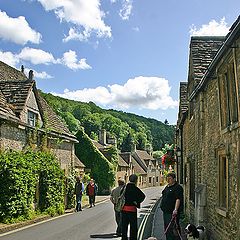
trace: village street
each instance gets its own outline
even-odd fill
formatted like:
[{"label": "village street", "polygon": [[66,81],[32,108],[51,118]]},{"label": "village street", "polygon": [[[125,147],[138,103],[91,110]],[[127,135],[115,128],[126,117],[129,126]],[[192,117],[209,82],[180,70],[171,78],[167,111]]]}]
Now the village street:
[{"label": "village street", "polygon": [[[64,216],[59,217],[52,220],[37,224],[21,229],[0,235],[0,240],[85,240],[90,239],[90,235],[98,234],[100,239],[104,239],[104,235],[108,235],[115,232],[116,224],[115,224],[113,207],[111,201],[107,200],[97,204],[94,208],[86,208],[81,212],[68,214]],[[144,189],[146,196],[141,208],[138,213],[139,225],[139,239],[143,238],[143,232],[151,232],[151,227],[147,222],[149,216],[152,208],[161,195],[162,187],[153,187]],[[149,229],[145,229],[147,225]]]}]

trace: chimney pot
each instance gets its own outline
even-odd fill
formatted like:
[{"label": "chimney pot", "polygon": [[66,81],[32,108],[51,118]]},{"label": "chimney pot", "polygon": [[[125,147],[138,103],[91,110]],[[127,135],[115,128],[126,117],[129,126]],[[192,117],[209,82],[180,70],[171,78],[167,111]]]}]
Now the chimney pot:
[{"label": "chimney pot", "polygon": [[29,73],[29,77],[28,78],[30,81],[33,80],[33,70],[30,70]]}]

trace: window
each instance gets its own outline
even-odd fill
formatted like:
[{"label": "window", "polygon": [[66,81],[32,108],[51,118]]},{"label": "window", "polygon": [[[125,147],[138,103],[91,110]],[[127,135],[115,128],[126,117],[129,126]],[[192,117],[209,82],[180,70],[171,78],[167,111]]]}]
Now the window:
[{"label": "window", "polygon": [[219,84],[219,91],[221,118],[221,129],[223,130],[235,123],[238,122],[238,104],[236,86],[236,81],[234,71],[234,65],[232,61],[228,64],[224,66],[219,72],[218,82]]},{"label": "window", "polygon": [[149,177],[149,182],[151,185],[151,179],[153,178]]},{"label": "window", "polygon": [[158,184],[159,180],[158,176],[156,176],[156,177],[156,181]]},{"label": "window", "polygon": [[193,159],[190,163],[190,176],[189,174],[190,178],[190,194],[189,196],[191,201],[195,202],[195,163],[192,161],[194,161]]},{"label": "window", "polygon": [[224,150],[218,152],[218,169],[219,173],[218,186],[218,194],[219,204],[219,208],[223,210],[227,210],[228,204],[228,160],[227,158]]},{"label": "window", "polygon": [[36,126],[37,118],[37,114],[33,112],[28,110],[28,124],[31,126],[35,127]]}]

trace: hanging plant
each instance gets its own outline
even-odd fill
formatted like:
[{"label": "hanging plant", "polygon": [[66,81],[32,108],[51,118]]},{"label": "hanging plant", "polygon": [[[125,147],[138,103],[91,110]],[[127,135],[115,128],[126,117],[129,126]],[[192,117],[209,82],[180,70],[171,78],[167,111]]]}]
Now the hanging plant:
[{"label": "hanging plant", "polygon": [[173,165],[174,165],[176,161],[175,162],[174,156],[172,156],[166,153],[166,155],[165,153],[162,157],[162,165],[168,166]]}]

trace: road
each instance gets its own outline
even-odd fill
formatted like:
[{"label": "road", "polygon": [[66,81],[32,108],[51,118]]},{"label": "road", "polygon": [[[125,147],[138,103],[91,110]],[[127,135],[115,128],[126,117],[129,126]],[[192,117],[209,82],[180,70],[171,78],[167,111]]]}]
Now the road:
[{"label": "road", "polygon": [[[74,213],[67,214],[49,221],[44,222],[13,231],[6,234],[1,234],[0,237],[1,240],[83,240],[94,239],[89,237],[94,234],[96,239],[106,239],[113,238],[109,236],[115,232],[116,226],[114,218],[114,213],[112,203],[108,200],[98,204],[92,208],[85,208],[82,212]],[[159,198],[161,193],[162,187],[153,187],[151,188],[144,189],[146,196],[141,208],[138,213],[139,231],[139,239],[141,240],[145,231],[145,227],[152,208],[157,199]],[[96,235],[100,235],[97,238]]]}]

